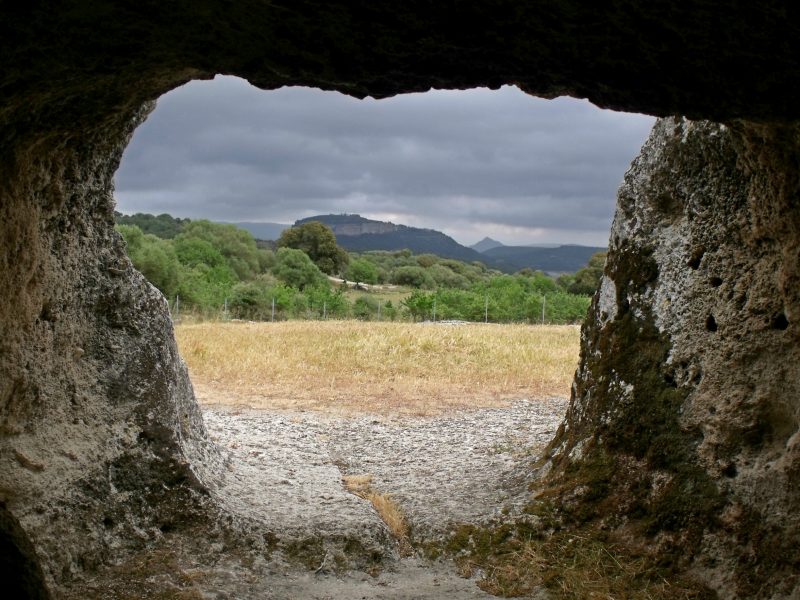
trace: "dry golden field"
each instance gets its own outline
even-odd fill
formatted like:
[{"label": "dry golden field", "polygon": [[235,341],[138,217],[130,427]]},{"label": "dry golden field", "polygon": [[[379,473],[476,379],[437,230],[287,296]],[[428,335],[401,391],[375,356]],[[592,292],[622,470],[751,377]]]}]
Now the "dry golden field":
[{"label": "dry golden field", "polygon": [[433,415],[447,410],[503,406],[515,399],[567,395],[578,360],[579,330],[577,326],[552,326],[469,324],[456,325],[341,321],[291,321],[271,323],[215,323],[181,324],[176,327],[178,343],[189,370],[199,401],[209,404],[246,405],[253,407],[391,414]]}]

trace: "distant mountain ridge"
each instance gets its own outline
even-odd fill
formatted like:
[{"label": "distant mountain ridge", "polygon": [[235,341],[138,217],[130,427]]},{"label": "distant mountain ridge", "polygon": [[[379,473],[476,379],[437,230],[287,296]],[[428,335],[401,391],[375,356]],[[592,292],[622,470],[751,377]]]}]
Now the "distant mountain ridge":
[{"label": "distant mountain ridge", "polygon": [[479,261],[494,269],[493,259],[488,259],[480,253],[457,242],[452,238],[437,230],[419,228],[364,218],[356,214],[320,215],[297,220],[295,226],[312,221],[319,221],[330,227],[336,236],[338,244],[349,251],[362,252],[373,250],[395,251],[408,249],[416,254],[429,253],[466,262]]},{"label": "distant mountain ridge", "polygon": [[587,265],[590,257],[595,253],[607,250],[607,248],[575,245],[562,245],[555,247],[513,246],[498,246],[485,251],[483,255],[497,265],[499,269],[508,272],[515,272],[526,267],[541,270],[549,274],[572,273]]},{"label": "distant mountain ridge", "polygon": [[504,244],[487,236],[475,244],[469,247],[479,252],[483,253],[491,249],[498,247],[504,246]]},{"label": "distant mountain ridge", "polygon": [[336,236],[354,236],[366,234],[383,234],[395,232],[401,229],[418,229],[402,225],[397,225],[393,223],[374,220],[365,218],[357,214],[329,214],[327,215],[319,215],[297,220],[294,225],[300,225],[312,221],[319,221],[325,224],[331,228]]},{"label": "distant mountain ridge", "polygon": [[396,251],[408,249],[416,254],[429,253],[468,262],[478,261],[490,267],[510,274],[525,268],[543,271],[550,274],[571,273],[587,265],[590,256],[606,248],[571,245],[552,247],[507,246],[490,238],[484,238],[477,246],[488,240],[489,249],[479,252],[473,247],[466,247],[440,231],[420,228],[369,219],[356,214],[331,214],[309,217],[296,221],[295,226],[312,221],[319,221],[329,226],[337,237],[337,243],[348,251],[363,252],[374,250]]}]

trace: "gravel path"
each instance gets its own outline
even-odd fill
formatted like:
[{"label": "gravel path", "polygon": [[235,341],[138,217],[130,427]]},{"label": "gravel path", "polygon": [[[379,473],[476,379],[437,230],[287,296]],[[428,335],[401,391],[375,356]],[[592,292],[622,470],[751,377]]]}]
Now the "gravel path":
[{"label": "gravel path", "polygon": [[527,500],[526,480],[530,464],[554,434],[566,408],[566,399],[552,398],[534,401],[520,400],[508,408],[467,411],[436,417],[346,417],[324,413],[257,410],[216,406],[203,409],[208,431],[223,451],[228,469],[215,485],[214,495],[232,512],[262,524],[275,537],[277,550],[267,570],[269,582],[251,597],[283,599],[428,598],[490,598],[471,581],[458,577],[452,565],[446,562],[429,563],[416,556],[401,558],[394,540],[370,504],[345,490],[341,480],[344,474],[371,474],[375,491],[390,494],[407,516],[415,544],[444,536],[457,523],[477,523],[499,515],[501,510],[512,513]]}]

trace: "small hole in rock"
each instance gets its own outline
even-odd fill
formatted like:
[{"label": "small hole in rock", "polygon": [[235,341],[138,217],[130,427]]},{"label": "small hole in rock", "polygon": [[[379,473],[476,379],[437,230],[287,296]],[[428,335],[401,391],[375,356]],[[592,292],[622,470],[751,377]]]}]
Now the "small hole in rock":
[{"label": "small hole in rock", "polygon": [[687,262],[688,266],[693,269],[697,269],[700,265],[702,259],[705,253],[705,248],[702,246],[698,246],[692,250],[692,254],[690,258]]},{"label": "small hole in rock", "polygon": [[46,302],[42,307],[40,313],[40,320],[48,322],[53,322],[56,320],[54,312],[52,307],[50,303]]},{"label": "small hole in rock", "polygon": [[716,277],[711,277],[709,281],[712,286],[714,287],[718,287],[723,283],[723,279],[715,276]]},{"label": "small hole in rock", "polygon": [[705,323],[707,331],[713,332],[717,331],[718,327],[715,319],[713,315],[708,315],[708,316]]},{"label": "small hole in rock", "polygon": [[789,324],[788,320],[784,314],[782,312],[772,319],[771,325],[772,329],[785,330],[788,328]]},{"label": "small hole in rock", "polygon": [[725,477],[732,478],[737,475],[737,469],[735,463],[729,463],[726,467],[722,469],[722,473]]}]

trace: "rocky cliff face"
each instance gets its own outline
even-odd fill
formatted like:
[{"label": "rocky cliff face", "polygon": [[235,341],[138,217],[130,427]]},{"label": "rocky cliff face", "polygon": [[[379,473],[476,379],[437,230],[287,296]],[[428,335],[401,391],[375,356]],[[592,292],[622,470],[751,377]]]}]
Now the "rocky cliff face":
[{"label": "rocky cliff face", "polygon": [[337,224],[332,227],[335,234],[345,236],[352,236],[366,234],[381,234],[395,232],[399,227],[391,223],[373,222],[365,222],[367,223],[345,224]]},{"label": "rocky cliff face", "polygon": [[330,227],[337,236],[356,236],[366,234],[379,234],[390,233],[396,231],[402,227],[390,222],[379,221],[365,218],[357,214],[330,214],[326,215],[320,215],[304,218],[296,221],[295,225],[306,223],[312,221],[318,221]]},{"label": "rocky cliff face", "polygon": [[[797,484],[800,467],[800,372],[797,278],[800,215],[796,203],[799,186],[797,131],[667,119],[659,121],[620,189],[605,274],[582,333],[581,360],[567,417],[551,447],[557,480],[573,482],[572,509],[588,511],[655,544],[661,553],[693,567],[725,597],[789,597],[800,592],[796,548],[800,542]],[[775,135],[785,140],[776,150]]]},{"label": "rocky cliff face", "polygon": [[266,540],[257,523],[242,528],[214,491],[223,468],[208,440],[173,338],[165,301],[131,268],[112,226],[111,180],[128,137],[154,98],[191,79],[221,73],[240,75],[266,90],[284,85],[315,85],[359,96],[513,83],[545,98],[568,93],[607,107],[726,121],[728,126],[663,120],[623,184],[604,282],[584,331],[583,354],[568,419],[552,448],[551,477],[567,483],[563,504],[627,530],[636,543],[655,544],[666,557],[685,542],[692,567],[726,597],[789,597],[797,593],[798,436],[797,322],[800,312],[798,209],[799,23],[785,3],[764,3],[736,9],[701,0],[670,4],[631,2],[597,6],[579,2],[408,3],[178,1],[166,3],[73,2],[5,5],[0,14],[0,253],[0,532],[5,590],[32,598],[63,593],[75,579],[90,579],[101,564],[125,581],[168,588],[172,562],[147,560],[137,573],[118,570],[126,555],[161,544],[190,556],[210,545],[250,569]]}]

